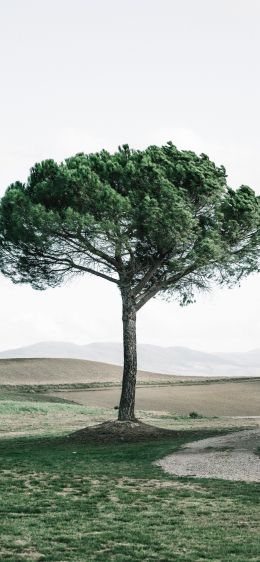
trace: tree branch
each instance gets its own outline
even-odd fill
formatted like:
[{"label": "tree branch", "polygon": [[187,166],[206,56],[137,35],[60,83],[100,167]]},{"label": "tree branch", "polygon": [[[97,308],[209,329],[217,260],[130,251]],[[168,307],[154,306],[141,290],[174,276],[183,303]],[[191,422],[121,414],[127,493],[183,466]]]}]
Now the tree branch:
[{"label": "tree branch", "polygon": [[37,258],[40,255],[43,260],[48,260],[52,264],[68,265],[71,269],[75,269],[81,271],[87,272],[97,276],[114,283],[118,285],[119,281],[116,279],[94,269],[76,263],[70,258],[59,258],[53,255],[48,254],[37,250],[37,252],[30,252],[27,247],[27,254]]},{"label": "tree branch", "polygon": [[162,276],[158,281],[158,282],[151,286],[147,291],[143,293],[143,295],[140,300],[136,304],[136,311],[140,310],[147,302],[157,294],[160,290],[165,289],[171,285],[172,285],[190,273],[192,273],[196,267],[196,263],[187,268],[180,274],[171,277],[167,279]]},{"label": "tree branch", "polygon": [[136,311],[137,311],[141,308],[152,298],[163,288],[164,288],[164,283],[157,283],[148,290],[136,304]]},{"label": "tree branch", "polygon": [[144,276],[137,284],[132,291],[133,296],[137,296],[140,291],[144,288],[146,283],[151,280],[154,274],[162,264],[167,254],[165,253],[154,265],[149,269],[148,270]]},{"label": "tree branch", "polygon": [[[117,269],[117,263],[116,259],[113,258],[101,250],[98,249],[94,246],[83,236],[82,235],[79,229],[77,231],[77,237],[88,250],[95,255],[96,255],[103,259],[107,262],[112,265]],[[75,240],[75,237],[71,236],[70,232],[69,232],[64,229],[63,230],[67,235],[69,238]]]}]

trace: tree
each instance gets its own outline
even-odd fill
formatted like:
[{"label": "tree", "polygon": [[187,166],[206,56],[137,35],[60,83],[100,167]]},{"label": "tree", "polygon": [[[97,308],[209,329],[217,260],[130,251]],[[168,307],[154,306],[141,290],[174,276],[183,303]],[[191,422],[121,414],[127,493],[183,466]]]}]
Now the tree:
[{"label": "tree", "polygon": [[35,290],[60,285],[65,278],[84,273],[93,274],[117,285],[121,293],[123,314],[124,368],[118,420],[134,420],[135,389],[137,364],[136,351],[136,313],[155,295],[178,298],[182,305],[192,302],[197,290],[208,290],[213,283],[232,285],[253,271],[259,271],[260,225],[260,200],[249,186],[242,186],[235,191],[227,186],[224,166],[217,167],[205,154],[197,155],[190,151],[180,151],[170,142],[161,147],[149,146],[145,151],[131,150],[126,144],[113,154],[104,150],[95,154],[78,154],[59,164],[52,160],[46,160],[32,167],[26,184],[17,182],[10,185],[1,201],[0,214],[0,266],[2,273],[10,277],[14,283],[30,283]]}]

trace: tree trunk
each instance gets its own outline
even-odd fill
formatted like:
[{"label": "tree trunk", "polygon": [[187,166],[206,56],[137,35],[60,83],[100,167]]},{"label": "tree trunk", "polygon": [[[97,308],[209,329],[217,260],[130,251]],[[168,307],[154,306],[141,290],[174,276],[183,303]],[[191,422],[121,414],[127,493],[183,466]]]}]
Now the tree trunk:
[{"label": "tree trunk", "polygon": [[123,312],[122,316],[123,324],[123,336],[124,358],[124,363],[122,387],[118,419],[121,421],[135,421],[135,416],[134,412],[135,404],[135,391],[136,383],[137,363],[136,340],[136,316],[135,303],[130,295],[122,290],[122,298]]}]

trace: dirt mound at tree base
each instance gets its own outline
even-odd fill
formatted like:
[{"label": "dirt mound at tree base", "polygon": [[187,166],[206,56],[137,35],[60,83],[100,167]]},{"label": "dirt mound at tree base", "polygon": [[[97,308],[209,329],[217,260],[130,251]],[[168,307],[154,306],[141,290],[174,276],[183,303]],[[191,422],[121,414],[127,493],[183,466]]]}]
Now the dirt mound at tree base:
[{"label": "dirt mound at tree base", "polygon": [[66,437],[66,441],[78,443],[100,443],[104,444],[109,443],[127,443],[161,439],[164,438],[173,438],[179,436],[180,432],[165,429],[149,425],[138,421],[134,422],[128,421],[108,421],[103,423],[82,429],[71,434]]}]

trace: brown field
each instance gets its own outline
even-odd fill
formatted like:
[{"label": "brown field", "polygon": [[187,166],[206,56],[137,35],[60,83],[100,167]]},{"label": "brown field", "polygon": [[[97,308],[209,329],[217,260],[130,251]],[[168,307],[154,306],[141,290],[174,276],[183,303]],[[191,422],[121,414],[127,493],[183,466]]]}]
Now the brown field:
[{"label": "brown field", "polygon": [[[138,410],[161,411],[180,414],[188,414],[194,411],[206,416],[255,416],[260,415],[259,393],[260,389],[260,379],[249,382],[234,382],[212,383],[208,385],[188,385],[141,387],[137,388],[137,396],[136,405]],[[76,391],[60,392],[56,394],[65,398],[90,407],[106,407],[111,408],[118,404],[120,395],[120,388],[105,389],[85,391]]]},{"label": "brown field", "polygon": [[[17,385],[28,384],[32,385],[43,384],[89,383],[96,382],[109,382],[120,383],[122,375],[122,367],[114,365],[85,360],[69,359],[54,359],[0,359],[0,385]],[[174,380],[179,381],[189,379],[193,377],[176,377],[171,375],[167,375],[145,372],[140,371],[138,377],[140,381],[148,382],[165,382]]]},{"label": "brown field", "polygon": [[[139,371],[138,375],[137,402],[137,410],[186,415],[193,411],[205,416],[260,416],[260,405],[259,401],[260,379],[218,379],[218,380],[194,377],[180,377]],[[0,385],[41,385],[84,384],[97,383],[105,387],[94,390],[59,390],[49,393],[92,408],[113,408],[119,402],[122,367],[97,362],[69,359],[1,359],[0,364]],[[105,388],[106,383],[115,384],[113,388]],[[153,382],[153,387],[147,384]]]}]

